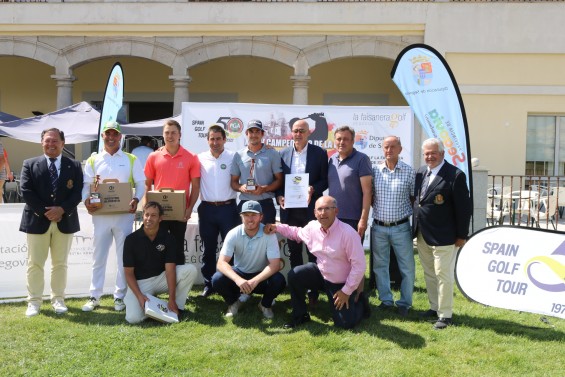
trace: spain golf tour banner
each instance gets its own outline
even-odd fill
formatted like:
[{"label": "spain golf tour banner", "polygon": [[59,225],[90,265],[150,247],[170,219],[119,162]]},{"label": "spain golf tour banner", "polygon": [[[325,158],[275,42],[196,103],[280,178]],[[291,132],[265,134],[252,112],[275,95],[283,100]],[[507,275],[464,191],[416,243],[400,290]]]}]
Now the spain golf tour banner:
[{"label": "spain golf tour banner", "polygon": [[103,151],[103,142],[100,135],[103,127],[108,121],[116,121],[123,103],[124,87],[124,80],[123,71],[120,63],[115,63],[110,73],[107,83],[104,96],[103,106],[100,117],[98,143],[98,152]]},{"label": "spain golf tour banner", "polygon": [[208,127],[216,123],[223,127],[228,135],[225,149],[238,150],[246,146],[247,139],[245,133],[249,120],[258,119],[263,123],[264,143],[280,150],[292,145],[291,125],[298,119],[304,119],[309,125],[311,133],[309,137],[310,142],[327,150],[329,157],[337,152],[334,147],[334,130],[347,124],[356,131],[354,146],[358,151],[368,154],[373,165],[383,160],[382,141],[386,136],[393,135],[401,138],[403,148],[400,158],[411,166],[413,158],[413,114],[409,107],[372,107],[289,105],[271,104],[207,103],[186,102],[182,106],[182,134],[181,142],[184,147],[193,152],[198,153],[209,149],[206,141]]},{"label": "spain golf tour banner", "polygon": [[422,44],[414,44],[404,49],[398,56],[391,73],[391,77],[409,104],[420,123],[429,137],[434,137],[442,140],[445,148],[445,160],[465,172],[469,189],[472,193],[472,183],[469,139],[466,116],[461,96],[455,79],[447,63],[439,53],[429,46]]},{"label": "spain golf tour banner", "polygon": [[561,232],[520,227],[496,226],[483,229],[474,234],[460,250],[456,261],[456,278],[460,289],[465,296],[472,300],[485,305],[501,308],[553,316],[565,319],[565,235]]}]

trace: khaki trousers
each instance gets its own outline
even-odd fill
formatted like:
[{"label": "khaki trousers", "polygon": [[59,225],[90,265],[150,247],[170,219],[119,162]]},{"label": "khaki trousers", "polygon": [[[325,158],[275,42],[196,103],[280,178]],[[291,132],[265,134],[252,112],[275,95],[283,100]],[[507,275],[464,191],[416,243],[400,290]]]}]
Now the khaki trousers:
[{"label": "khaki trousers", "polygon": [[453,313],[454,272],[456,257],[456,249],[455,245],[438,246],[431,246],[426,243],[421,233],[422,232],[418,232],[417,241],[417,248],[420,261],[423,268],[430,308],[438,312],[438,317],[443,318],[451,318]]},{"label": "khaki trousers", "polygon": [[41,304],[44,288],[44,267],[50,250],[51,260],[51,300],[52,304],[56,300],[64,300],[67,277],[67,261],[71,244],[73,238],[73,234],[65,234],[60,232],[56,222],[52,222],[46,233],[42,234],[27,234],[28,252],[27,285],[29,303]]}]

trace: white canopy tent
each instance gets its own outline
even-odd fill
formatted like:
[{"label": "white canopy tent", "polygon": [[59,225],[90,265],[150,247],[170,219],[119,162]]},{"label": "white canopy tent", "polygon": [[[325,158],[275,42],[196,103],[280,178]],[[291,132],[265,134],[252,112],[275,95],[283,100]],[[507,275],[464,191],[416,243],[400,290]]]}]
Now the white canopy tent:
[{"label": "white canopy tent", "polygon": [[13,121],[16,120],[21,119],[13,115],[6,113],[0,111],[0,123]]},{"label": "white canopy tent", "polygon": [[[98,132],[100,113],[86,102],[81,102],[76,104],[44,115],[0,123],[0,135],[8,136],[15,139],[36,143],[40,143],[39,136],[43,130],[50,128],[58,128],[64,132],[66,144],[73,144],[97,140],[98,138]],[[138,135],[161,136],[163,123],[169,118],[165,119],[122,125],[122,132],[126,135]],[[171,118],[181,123],[182,120],[180,115]]]}]

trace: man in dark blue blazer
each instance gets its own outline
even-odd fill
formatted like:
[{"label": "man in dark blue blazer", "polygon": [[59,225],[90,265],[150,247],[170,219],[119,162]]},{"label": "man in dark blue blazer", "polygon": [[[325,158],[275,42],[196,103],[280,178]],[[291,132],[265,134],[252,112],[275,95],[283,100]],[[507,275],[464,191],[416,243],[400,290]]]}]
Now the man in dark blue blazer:
[{"label": "man in dark blue blazer", "polygon": [[472,206],[465,174],[459,169],[444,160],[444,148],[441,140],[433,138],[424,141],[422,145],[423,155],[426,165],[417,170],[414,187],[413,234],[417,239],[417,247],[419,256],[423,269],[430,306],[430,310],[424,313],[423,318],[438,318],[433,326],[437,329],[443,329],[452,324],[454,276],[454,271],[457,249],[464,245],[467,238],[472,210]]},{"label": "man in dark blue blazer", "polygon": [[[322,196],[324,191],[328,188],[327,173],[328,175],[328,159],[327,152],[320,147],[308,142],[310,132],[308,123],[301,119],[294,122],[291,126],[292,134],[294,145],[285,149],[280,152],[282,163],[283,174],[309,174],[309,202],[307,208],[293,208],[285,209],[284,204],[284,198],[285,180],[283,180],[283,185],[277,192],[277,201],[281,207],[280,214],[280,218],[281,222],[289,225],[303,227],[310,221],[315,220],[314,211],[315,201]],[[288,240],[291,268],[298,266],[303,264],[302,253],[302,244],[299,244],[292,240]],[[315,257],[309,253],[309,261],[315,261]]]},{"label": "man in dark blue blazer", "polygon": [[81,192],[83,184],[83,175],[80,162],[62,156],[64,144],[64,132],[52,127],[42,132],[41,139],[44,155],[24,160],[21,178],[21,190],[25,205],[19,230],[27,233],[28,253],[27,283],[28,289],[28,305],[26,316],[31,317],[39,314],[44,288],[44,266],[50,250],[52,268],[51,273],[51,303],[57,315],[68,312],[63,299],[67,278],[67,260],[74,233],[80,229],[77,207],[81,200]]}]

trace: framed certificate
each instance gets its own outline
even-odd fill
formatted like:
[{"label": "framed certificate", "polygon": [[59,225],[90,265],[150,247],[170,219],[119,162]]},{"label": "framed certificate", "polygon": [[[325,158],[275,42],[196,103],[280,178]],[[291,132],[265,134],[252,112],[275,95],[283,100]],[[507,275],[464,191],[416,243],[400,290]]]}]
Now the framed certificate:
[{"label": "framed certificate", "polygon": [[309,175],[310,174],[286,174],[285,178],[285,182],[284,201],[285,208],[308,208]]}]

